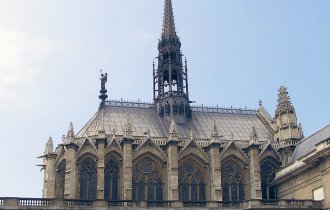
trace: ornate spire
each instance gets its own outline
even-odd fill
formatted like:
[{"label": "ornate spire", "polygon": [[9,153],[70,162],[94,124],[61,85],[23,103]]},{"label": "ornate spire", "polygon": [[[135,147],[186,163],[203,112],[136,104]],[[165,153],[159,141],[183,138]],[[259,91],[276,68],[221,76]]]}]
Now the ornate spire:
[{"label": "ornate spire", "polygon": [[288,97],[288,92],[286,87],[285,86],[281,86],[278,91],[278,104],[276,109],[275,116],[278,116],[283,113],[289,113],[294,114],[295,112],[295,110],[292,104],[289,95]]},{"label": "ornate spire", "polygon": [[249,144],[251,145],[255,144],[259,144],[257,132],[255,126],[252,126],[252,131],[250,137]]},{"label": "ornate spire", "polygon": [[175,25],[173,12],[172,1],[170,0],[165,0],[164,12],[163,23],[162,36],[163,38],[176,37],[176,34]]}]

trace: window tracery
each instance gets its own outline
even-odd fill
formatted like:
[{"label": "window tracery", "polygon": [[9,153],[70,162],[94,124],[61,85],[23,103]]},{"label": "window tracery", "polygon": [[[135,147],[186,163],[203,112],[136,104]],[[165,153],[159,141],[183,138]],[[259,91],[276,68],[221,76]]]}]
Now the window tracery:
[{"label": "window tracery", "polygon": [[203,176],[201,172],[196,165],[196,164],[190,162],[182,165],[179,169],[179,182],[180,200],[185,201],[204,201],[206,200],[205,191],[205,181]]},{"label": "window tracery", "polygon": [[244,179],[241,173],[238,165],[231,161],[229,161],[223,165],[221,169],[222,171],[221,178],[223,198],[223,201],[232,201],[236,202],[237,201],[241,201],[245,199],[244,184]]},{"label": "window tracery", "polygon": [[275,176],[275,172],[278,168],[276,165],[271,162],[271,161],[268,160],[262,164],[261,165],[261,179],[262,197],[264,199],[276,199],[276,188],[274,187],[270,187],[270,183],[274,180]]},{"label": "window tracery", "polygon": [[119,162],[116,158],[112,157],[106,161],[104,172],[104,196],[105,200],[118,200],[119,188]]},{"label": "window tracery", "polygon": [[163,186],[164,184],[160,173],[156,166],[155,162],[149,158],[144,158],[138,163],[133,167],[133,179],[132,183],[133,191],[133,200],[139,200],[159,201],[163,200]]},{"label": "window tracery", "polygon": [[92,200],[96,199],[97,174],[97,170],[96,163],[93,159],[89,158],[87,158],[81,163],[80,172],[80,199],[85,200]]}]

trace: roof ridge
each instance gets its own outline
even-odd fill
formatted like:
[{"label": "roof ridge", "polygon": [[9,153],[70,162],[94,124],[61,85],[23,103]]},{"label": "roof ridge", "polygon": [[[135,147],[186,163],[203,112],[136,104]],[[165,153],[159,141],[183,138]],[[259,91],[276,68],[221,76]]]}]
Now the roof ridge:
[{"label": "roof ridge", "polygon": [[327,125],[323,127],[314,133],[300,141],[297,145],[298,145],[304,142],[309,139],[318,134],[322,131],[329,127],[330,127],[330,124],[327,124]]}]

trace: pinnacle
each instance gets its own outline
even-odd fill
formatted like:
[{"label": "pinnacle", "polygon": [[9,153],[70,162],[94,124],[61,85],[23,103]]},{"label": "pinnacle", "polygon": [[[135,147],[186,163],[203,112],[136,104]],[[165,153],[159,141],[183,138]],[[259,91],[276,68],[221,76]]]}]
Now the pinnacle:
[{"label": "pinnacle", "polygon": [[173,118],[172,118],[170,126],[170,133],[178,133],[177,128],[177,126]]},{"label": "pinnacle", "polygon": [[163,25],[162,33],[162,37],[168,38],[171,37],[176,37],[176,34],[175,25],[173,12],[172,1],[170,0],[165,0],[164,10]]},{"label": "pinnacle", "polygon": [[71,122],[70,121],[69,128],[67,133],[67,137],[74,137],[73,123]]}]

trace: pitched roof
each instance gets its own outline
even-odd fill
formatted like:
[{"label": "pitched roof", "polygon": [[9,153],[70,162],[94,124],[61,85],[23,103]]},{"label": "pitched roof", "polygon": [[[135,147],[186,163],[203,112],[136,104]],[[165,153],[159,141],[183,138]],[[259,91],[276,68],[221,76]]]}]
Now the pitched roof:
[{"label": "pitched roof", "polygon": [[[262,122],[255,112],[251,112],[239,110],[234,111],[232,110],[219,110],[218,112],[207,110],[193,110],[192,117],[186,124],[177,124],[177,130],[181,139],[188,139],[190,131],[192,130],[196,139],[205,140],[210,138],[215,123],[219,133],[226,140],[249,141],[252,126],[255,126],[259,136],[259,140],[265,142],[270,139],[273,139],[273,135]],[[151,138],[168,138],[170,123],[166,119],[159,117],[156,110],[152,106],[146,107],[117,106],[108,105],[104,107],[104,127],[106,135],[111,135],[114,128],[117,135],[123,135],[128,114],[132,118],[133,136],[144,137],[147,130],[150,130],[150,134]],[[76,138],[89,137],[97,136],[98,132],[99,124],[102,123],[102,115],[100,109],[76,135]]]},{"label": "pitched roof", "polygon": [[315,145],[324,140],[328,138],[330,138],[330,124],[308,137],[303,140],[297,144],[296,148],[291,160],[290,161],[291,163],[303,157],[311,152],[316,149]]}]

